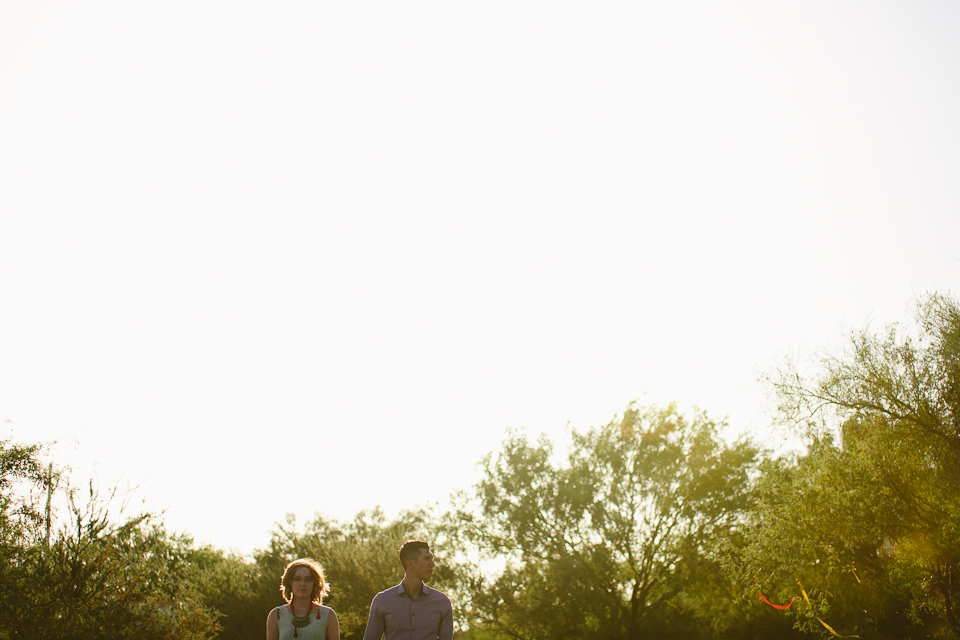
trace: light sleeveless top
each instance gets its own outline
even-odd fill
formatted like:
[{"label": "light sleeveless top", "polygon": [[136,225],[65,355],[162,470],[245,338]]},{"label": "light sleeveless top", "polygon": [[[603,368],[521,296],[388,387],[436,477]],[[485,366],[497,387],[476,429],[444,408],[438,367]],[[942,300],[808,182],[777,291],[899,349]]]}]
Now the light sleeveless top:
[{"label": "light sleeveless top", "polygon": [[319,612],[315,608],[309,615],[306,626],[294,627],[294,617],[287,605],[277,607],[278,616],[279,640],[325,640],[325,636],[328,618],[331,608],[319,604]]}]

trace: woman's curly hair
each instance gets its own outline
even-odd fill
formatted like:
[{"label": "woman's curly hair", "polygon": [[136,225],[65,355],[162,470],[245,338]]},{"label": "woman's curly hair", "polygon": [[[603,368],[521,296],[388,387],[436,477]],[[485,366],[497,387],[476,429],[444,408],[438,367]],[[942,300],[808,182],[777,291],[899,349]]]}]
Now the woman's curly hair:
[{"label": "woman's curly hair", "polygon": [[300,567],[305,567],[310,571],[313,577],[314,586],[310,597],[311,601],[321,605],[322,598],[328,594],[330,589],[329,583],[326,580],[323,567],[319,563],[307,558],[303,558],[292,561],[288,564],[285,569],[282,577],[280,589],[281,594],[287,603],[293,600],[292,581],[296,570]]}]

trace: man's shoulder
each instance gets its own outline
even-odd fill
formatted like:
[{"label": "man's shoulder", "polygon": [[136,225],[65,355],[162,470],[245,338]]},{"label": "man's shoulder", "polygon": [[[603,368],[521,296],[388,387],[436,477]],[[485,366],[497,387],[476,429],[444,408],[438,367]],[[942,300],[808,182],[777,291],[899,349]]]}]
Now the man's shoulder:
[{"label": "man's shoulder", "polygon": [[435,597],[446,601],[447,605],[451,603],[449,596],[445,593],[435,588],[428,585],[423,585],[429,590],[428,592],[431,597]]},{"label": "man's shoulder", "polygon": [[398,595],[398,585],[394,585],[384,590],[379,592],[374,596],[374,600],[389,598]]}]

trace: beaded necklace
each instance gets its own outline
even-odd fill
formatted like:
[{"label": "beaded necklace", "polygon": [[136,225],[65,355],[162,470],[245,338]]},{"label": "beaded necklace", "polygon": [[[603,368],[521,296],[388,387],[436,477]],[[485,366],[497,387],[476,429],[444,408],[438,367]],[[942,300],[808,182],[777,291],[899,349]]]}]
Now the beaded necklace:
[{"label": "beaded necklace", "polygon": [[[292,624],[294,628],[293,638],[299,638],[298,629],[308,626],[310,623],[310,616],[312,612],[313,602],[310,603],[310,608],[307,613],[301,616],[295,614],[293,613],[292,602],[287,604],[287,607],[290,612],[293,619]],[[318,606],[316,614],[316,619],[321,620],[321,608]]]}]

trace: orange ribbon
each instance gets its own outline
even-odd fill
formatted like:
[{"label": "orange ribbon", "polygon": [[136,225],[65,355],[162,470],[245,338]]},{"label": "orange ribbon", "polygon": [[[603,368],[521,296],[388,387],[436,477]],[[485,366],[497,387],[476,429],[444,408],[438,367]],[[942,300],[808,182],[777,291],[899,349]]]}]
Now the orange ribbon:
[{"label": "orange ribbon", "polygon": [[771,602],[764,596],[760,590],[760,588],[755,579],[754,580],[755,586],[757,589],[759,597],[767,604],[772,607],[780,610],[784,610],[789,608],[794,602],[797,599],[795,598],[786,605],[778,605]]}]

